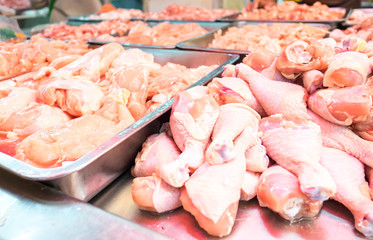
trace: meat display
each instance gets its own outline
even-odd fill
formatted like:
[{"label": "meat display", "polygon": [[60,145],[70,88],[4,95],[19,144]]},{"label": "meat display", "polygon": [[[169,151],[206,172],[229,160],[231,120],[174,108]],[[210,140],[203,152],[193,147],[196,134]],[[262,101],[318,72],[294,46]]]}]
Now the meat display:
[{"label": "meat display", "polygon": [[155,19],[178,20],[185,20],[206,21],[213,21],[219,18],[233,14],[237,12],[237,10],[221,9],[207,9],[191,7],[186,6],[177,4],[171,4],[164,9],[160,12],[146,12],[143,14],[143,18],[148,19]]},{"label": "meat display", "polygon": [[296,40],[301,40],[310,37],[321,39],[328,33],[328,27],[314,26],[300,23],[292,24],[281,24],[277,23],[271,24],[263,24],[254,25],[248,24],[241,27],[230,27],[224,33],[220,30],[214,34],[214,38],[208,46],[212,48],[239,50],[244,50],[251,51],[257,49],[264,49],[264,51],[268,50],[275,53],[279,54],[284,47],[289,45],[292,42]]},{"label": "meat display", "polygon": [[164,46],[174,46],[178,43],[192,38],[200,36],[209,32],[196,23],[176,24],[172,24],[165,22],[157,24],[153,27],[146,25],[141,25],[131,28],[125,36],[121,36],[117,37],[109,34],[104,34],[96,38],[97,41],[110,42],[128,43],[139,44],[151,45]]},{"label": "meat display", "polygon": [[109,20],[118,19],[127,20],[133,18],[141,18],[143,14],[143,13],[141,10],[137,9],[130,9],[118,8],[111,11],[94,14],[87,16],[87,19],[94,20]]},{"label": "meat display", "polygon": [[128,31],[134,27],[139,27],[148,25],[142,21],[133,21],[127,20],[115,19],[113,20],[104,21],[95,24],[87,23],[77,26],[69,25],[65,23],[54,24],[50,25],[47,29],[43,30],[41,34],[43,37],[58,40],[76,40],[87,41],[91,39],[96,38],[104,34],[115,34],[120,36],[125,35]]},{"label": "meat display", "polygon": [[[215,78],[206,86],[192,88],[178,94],[172,108],[169,124],[172,131],[164,132],[160,135],[166,135],[173,153],[172,158],[166,159],[162,156],[152,155],[149,169],[156,169],[148,173],[160,178],[181,191],[180,198],[182,207],[193,215],[200,227],[213,236],[227,236],[233,229],[239,201],[247,201],[257,196],[260,206],[268,208],[290,222],[316,218],[321,210],[324,202],[333,199],[340,202],[348,208],[354,216],[356,229],[365,236],[371,236],[373,231],[370,209],[373,202],[370,198],[368,185],[365,181],[364,166],[373,168],[372,117],[372,60],[362,48],[351,50],[342,47],[334,39],[320,39],[308,38],[303,40],[296,40],[284,47],[279,56],[269,52],[254,51],[237,65],[228,65],[220,78]],[[193,144],[194,154],[184,155],[188,141],[198,142],[199,138],[199,144]],[[135,184],[141,176],[133,172]],[[219,105],[217,117],[210,115],[217,110],[215,105]],[[133,191],[133,199],[138,199],[140,195]],[[136,162],[134,169],[145,164]],[[141,151],[137,157],[143,159]],[[179,179],[175,185],[171,180]],[[205,119],[205,113],[211,117]],[[161,174],[168,170],[170,174]],[[154,141],[154,136],[147,141]],[[180,206],[175,204],[173,209]]]},{"label": "meat display", "polygon": [[330,20],[341,19],[345,15],[346,11],[345,9],[331,9],[326,5],[319,2],[315,2],[311,7],[306,4],[299,4],[293,1],[285,1],[278,4],[270,7],[259,9],[250,9],[252,4],[248,4],[247,8],[243,9],[237,19],[244,20]]},{"label": "meat display", "polygon": [[26,9],[31,7],[31,4],[29,0],[0,0],[0,5],[5,6],[9,8],[16,9]]},{"label": "meat display", "polygon": [[68,43],[60,41],[49,41],[38,36],[33,36],[29,41],[20,43],[0,42],[0,61],[1,65],[0,72],[0,79],[2,80],[20,75],[26,73],[39,70],[41,68],[50,64],[58,58],[65,56],[82,55],[88,52],[88,46],[80,42],[70,42]]},{"label": "meat display", "polygon": [[[200,68],[190,69],[173,63],[173,71],[168,71],[168,66],[155,63],[153,55],[137,49],[124,50],[122,46],[116,43],[111,43],[91,51],[82,56],[67,58],[63,55],[61,60],[57,59],[48,66],[42,67],[37,71],[4,82],[0,85],[1,93],[0,103],[3,107],[0,114],[1,148],[7,153],[21,160],[36,166],[45,168],[61,166],[66,161],[74,161],[95,148],[151,111],[171,98],[177,92],[182,90],[216,68],[216,66],[204,66]],[[147,94],[152,87],[151,83],[162,77],[159,71],[163,71],[164,76],[168,74],[179,72],[173,80],[175,84],[152,90],[152,95]],[[157,101],[151,99],[158,95]],[[178,75],[183,74],[182,78],[178,79]],[[176,85],[179,80],[181,84]]]}]

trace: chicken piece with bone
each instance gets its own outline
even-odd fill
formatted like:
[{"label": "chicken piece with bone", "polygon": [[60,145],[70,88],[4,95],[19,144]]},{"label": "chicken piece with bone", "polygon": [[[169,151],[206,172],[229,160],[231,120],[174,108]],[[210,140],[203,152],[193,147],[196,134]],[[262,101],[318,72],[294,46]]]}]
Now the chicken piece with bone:
[{"label": "chicken piece with bone", "polygon": [[209,95],[213,96],[216,101],[221,105],[229,103],[242,103],[252,108],[262,116],[266,115],[264,111],[260,104],[254,96],[247,82],[239,78],[233,77],[224,77],[222,78],[215,78],[207,85],[209,89]]},{"label": "chicken piece with bone", "polygon": [[238,73],[238,77],[248,82],[251,90],[254,95],[268,115],[281,114],[290,119],[306,119],[308,118],[306,105],[307,93],[303,87],[290,83],[271,80],[244,64],[237,64]]},{"label": "chicken piece with bone", "polygon": [[295,121],[286,120],[282,115],[278,114],[265,118],[261,120],[259,130],[264,133],[261,138],[266,149],[268,156],[281,166],[287,169],[298,177],[300,184],[301,191],[312,200],[322,201],[328,199],[333,196],[336,190],[336,186],[330,175],[326,170],[319,162],[321,157],[322,145],[322,140],[320,127],[316,124],[309,120]]},{"label": "chicken piece with bone", "polygon": [[181,187],[188,180],[190,171],[192,172],[198,168],[203,163],[205,150],[214,126],[219,114],[219,106],[213,98],[208,95],[208,88],[204,86],[198,86],[182,92],[175,97],[172,107],[170,119],[169,123],[173,138],[176,144],[182,152],[178,159],[162,166],[160,170],[160,177],[174,187]]},{"label": "chicken piece with bone", "polygon": [[212,135],[212,141],[205,152],[206,161],[212,164],[220,164],[231,160],[235,158],[238,151],[237,146],[233,141],[241,134],[245,135],[247,146],[243,146],[243,153],[249,147],[255,145],[258,135],[258,128],[260,117],[258,113],[246,105],[238,103],[230,103],[220,106],[219,116],[215,124]]},{"label": "chicken piece with bone", "polygon": [[347,126],[357,122],[362,122],[366,120],[370,113],[372,105],[372,99],[370,95],[370,91],[368,86],[364,85],[356,85],[356,86],[340,88],[335,88],[321,89],[317,91],[308,98],[308,107],[315,113],[319,115],[325,119],[335,124]]},{"label": "chicken piece with bone", "polygon": [[341,203],[350,210],[354,217],[355,221],[355,228],[366,236],[371,238],[373,235],[373,203],[370,197],[368,184],[365,179],[364,166],[358,159],[342,151],[331,148],[323,148],[321,163],[330,173],[337,186],[336,194],[331,198]]},{"label": "chicken piece with bone", "polygon": [[263,172],[260,177],[257,192],[257,197],[261,207],[267,207],[278,214],[283,218],[292,222],[300,220],[304,218],[311,218],[316,217],[319,213],[323,204],[323,201],[313,201],[302,192],[300,186],[298,178],[293,174],[279,165],[273,165]]}]

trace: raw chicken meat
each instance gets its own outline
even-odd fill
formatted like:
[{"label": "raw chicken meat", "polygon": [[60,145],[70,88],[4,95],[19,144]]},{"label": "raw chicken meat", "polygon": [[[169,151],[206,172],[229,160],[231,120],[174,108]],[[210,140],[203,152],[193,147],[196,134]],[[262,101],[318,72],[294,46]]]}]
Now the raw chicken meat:
[{"label": "raw chicken meat", "polygon": [[359,122],[352,125],[352,128],[354,132],[364,139],[369,141],[373,141],[373,106],[372,106],[369,114],[365,121]]},{"label": "raw chicken meat", "polygon": [[0,131],[4,131],[8,132],[8,138],[18,137],[23,138],[36,132],[42,129],[61,123],[69,121],[71,118],[59,108],[43,104],[35,103],[30,105],[20,110],[16,111],[12,113],[5,119],[0,123]]},{"label": "raw chicken meat", "polygon": [[308,70],[310,71],[303,72],[302,76],[303,84],[309,94],[313,94],[316,90],[322,87],[323,83],[324,74],[318,70]]},{"label": "raw chicken meat", "polygon": [[368,184],[365,179],[364,170],[364,165],[356,158],[340,150],[329,148],[323,148],[321,163],[330,173],[337,185],[337,189],[336,193],[332,198],[341,203],[350,210],[354,217],[355,221],[355,228],[366,236],[369,237],[373,236],[373,203],[370,198]]},{"label": "raw chicken meat", "polygon": [[241,193],[240,200],[244,201],[248,201],[254,198],[257,194],[257,190],[259,182],[260,173],[255,173],[250,171],[246,171],[244,175],[244,179],[241,188]]},{"label": "raw chicken meat", "polygon": [[237,154],[244,153],[248,147],[246,145],[239,151],[233,142],[241,133],[245,134],[245,142],[252,143],[251,146],[256,143],[258,128],[260,117],[258,113],[246,105],[238,103],[230,103],[220,106],[219,116],[215,124],[212,135],[212,142],[208,147],[205,154],[205,160],[211,164],[220,164],[231,160],[235,158]]},{"label": "raw chicken meat", "polygon": [[257,189],[257,197],[261,207],[267,207],[278,214],[283,218],[292,222],[306,218],[311,218],[316,217],[319,213],[323,204],[323,201],[313,201],[304,194],[301,190],[298,178],[293,174],[284,168],[278,165],[273,165],[262,173],[260,177]]},{"label": "raw chicken meat", "polygon": [[321,89],[317,91],[308,98],[308,106],[313,112],[318,114],[323,118],[331,122],[339,125],[343,125],[347,126],[352,124],[352,123],[365,121],[369,114],[372,106],[372,99],[371,99],[369,87],[365,85],[358,85],[353,87],[335,88]]},{"label": "raw chicken meat", "polygon": [[261,115],[266,115],[263,109],[252,93],[249,86],[246,82],[239,78],[233,77],[224,77],[222,78],[215,78],[207,85],[209,89],[209,95],[214,97],[215,100],[221,105],[229,103],[242,103],[252,108]]},{"label": "raw chicken meat", "polygon": [[323,146],[338,149],[347,153],[355,157],[368,166],[373,167],[373,142],[368,141],[361,138],[353,132],[353,131],[346,127],[337,125],[329,122],[320,117],[316,114],[309,110],[308,114],[312,117],[312,121],[319,125],[321,129]]},{"label": "raw chicken meat", "polygon": [[36,99],[36,91],[28,88],[22,87],[4,87],[4,84],[3,86],[5,89],[1,89],[0,92],[0,123],[1,123],[7,119],[12,113],[22,109],[33,103],[35,103]]},{"label": "raw chicken meat", "polygon": [[94,83],[88,80],[83,79],[75,77],[75,79],[64,80],[60,79],[52,81],[40,86],[37,92],[38,99],[42,102],[51,106],[55,105],[59,107],[63,110],[74,116],[78,117],[83,115],[90,114],[96,111],[100,108],[104,95],[100,88]]},{"label": "raw chicken meat", "polygon": [[199,167],[185,184],[180,197],[184,209],[189,212],[194,216],[201,227],[211,235],[220,237],[228,235],[231,231],[235,220],[241,193],[241,188],[243,184],[245,172],[245,161],[242,155],[233,160],[222,164],[212,165],[205,163]]},{"label": "raw chicken meat", "polygon": [[246,160],[246,167],[247,171],[258,172],[262,172],[268,168],[269,163],[269,159],[266,153],[266,149],[262,144],[262,140],[258,137],[255,144],[246,150],[245,154]]},{"label": "raw chicken meat", "polygon": [[39,167],[52,167],[61,166],[63,161],[74,161],[94,149],[119,132],[129,126],[121,122],[117,124],[99,115],[86,115],[66,122],[57,124],[34,133],[26,138],[17,146],[15,158],[16,158]]},{"label": "raw chicken meat", "polygon": [[154,63],[154,56],[151,54],[141,50],[137,48],[132,48],[134,49],[127,49],[121,52],[121,53],[118,57],[113,60],[112,65],[112,66],[115,70],[119,68],[124,66],[143,65],[148,65],[152,66],[153,65],[158,65]]},{"label": "raw chicken meat", "polygon": [[237,64],[238,73],[238,77],[248,82],[251,90],[267,114],[270,115],[279,113],[283,114],[286,118],[293,119],[309,118],[307,114],[306,104],[307,94],[306,90],[301,86],[290,83],[276,81],[268,79],[245,64]]},{"label": "raw chicken meat", "polygon": [[319,162],[321,157],[322,145],[322,140],[320,127],[316,124],[309,120],[298,121],[298,122],[286,120],[282,115],[279,114],[261,119],[259,130],[264,133],[261,138],[266,149],[268,156],[278,164],[296,175],[299,179],[301,190],[304,194],[312,200],[323,201],[333,196],[336,190],[336,186],[330,175],[325,168],[321,166]]},{"label": "raw chicken meat", "polygon": [[148,137],[146,141],[143,144],[142,149],[137,155],[135,159],[135,165],[131,171],[133,176],[138,177],[142,177],[151,176],[152,174],[157,172],[160,167],[164,164],[174,161],[178,158],[180,154],[179,150],[172,139],[165,133],[158,134],[154,134]]},{"label": "raw chicken meat", "polygon": [[365,83],[367,79],[367,75],[371,72],[370,66],[368,58],[365,54],[359,52],[351,51],[343,52],[335,55],[335,57],[330,61],[328,69],[326,70],[323,82],[323,86],[328,87],[336,86],[340,87],[353,86],[359,85]]},{"label": "raw chicken meat", "polygon": [[182,92],[175,97],[172,107],[170,119],[170,127],[174,141],[182,152],[178,159],[168,164],[166,164],[161,168],[160,175],[166,182],[175,187],[181,187],[189,177],[189,171],[193,171],[199,167],[204,161],[204,152],[208,142],[214,126],[219,114],[219,106],[213,98],[208,95],[208,88],[204,86],[198,86]]},{"label": "raw chicken meat", "polygon": [[264,48],[262,49],[256,49],[250,52],[241,62],[249,66],[253,69],[259,72],[270,67],[275,60],[276,59],[276,55],[275,53]]},{"label": "raw chicken meat", "polygon": [[368,179],[369,187],[369,191],[370,197],[373,201],[373,168],[370,167],[365,165],[365,174],[367,181]]},{"label": "raw chicken meat", "polygon": [[139,119],[145,115],[146,111],[145,105],[148,94],[148,87],[149,69],[145,68],[141,65],[135,65],[133,66],[124,66],[116,70],[111,77],[110,81],[115,83],[122,88],[124,88],[131,92],[128,102],[127,106],[135,120]]},{"label": "raw chicken meat", "polygon": [[181,192],[180,188],[175,188],[169,185],[165,182],[159,177],[154,174],[150,176],[144,177],[137,177],[133,179],[132,190],[132,197],[134,202],[138,205],[140,209],[157,213],[161,213],[173,210],[181,206],[180,196]]},{"label": "raw chicken meat", "polygon": [[288,45],[282,52],[276,62],[277,69],[281,72],[283,76],[289,79],[295,79],[302,73],[311,70],[319,70],[321,71],[327,69],[329,60],[334,56],[334,51],[331,47],[320,42],[315,39],[309,38],[302,40],[298,40]]}]

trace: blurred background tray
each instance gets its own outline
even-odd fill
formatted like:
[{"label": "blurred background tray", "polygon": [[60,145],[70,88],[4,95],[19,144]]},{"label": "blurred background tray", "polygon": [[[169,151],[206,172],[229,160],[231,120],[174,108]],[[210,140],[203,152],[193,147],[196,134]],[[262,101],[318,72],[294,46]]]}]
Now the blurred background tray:
[{"label": "blurred background tray", "polygon": [[[209,32],[214,32],[225,27],[230,25],[230,23],[216,22],[194,22],[196,23]],[[130,43],[123,43],[119,42],[122,46],[127,47],[149,48],[154,48],[161,49],[166,48],[171,49],[176,48],[176,44],[174,45],[165,46],[153,45],[138,44]],[[108,41],[100,41],[96,39],[92,39],[88,41],[89,44],[93,44],[102,45],[110,42]],[[187,21],[165,21],[170,23],[171,24],[185,24],[189,22]],[[148,25],[152,27],[162,22],[158,21],[145,21],[149,24]]]}]

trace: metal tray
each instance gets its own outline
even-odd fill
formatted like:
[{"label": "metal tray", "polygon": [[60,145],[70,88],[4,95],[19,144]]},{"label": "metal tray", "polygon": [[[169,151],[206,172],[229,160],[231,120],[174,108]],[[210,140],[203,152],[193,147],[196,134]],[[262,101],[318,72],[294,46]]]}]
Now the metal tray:
[{"label": "metal tray", "polygon": [[119,178],[93,199],[89,202],[95,206],[157,232],[167,237],[174,239],[196,239],[200,240],[205,239],[276,239],[308,240],[349,239],[363,240],[364,236],[355,230],[353,216],[345,207],[337,202],[330,200],[326,201],[319,216],[313,220],[306,220],[294,223],[290,223],[284,220],[267,208],[261,208],[257,202],[256,198],[249,201],[241,201],[239,207],[235,223],[232,232],[229,236],[221,238],[216,238],[208,235],[204,230],[200,228],[193,216],[181,208],[175,210],[171,212],[161,214],[157,214],[139,210],[138,206],[133,202],[131,193],[132,181],[132,177],[128,171]]},{"label": "metal tray", "polygon": [[283,23],[306,23],[323,24],[327,24],[331,26],[333,28],[335,28],[346,20],[346,19],[351,13],[351,9],[334,7],[331,7],[332,10],[343,9],[345,10],[345,14],[341,19],[327,20],[254,20],[238,19],[238,17],[241,13],[241,11],[235,14],[220,18],[217,19],[217,21],[226,22],[244,21],[249,22],[257,22],[264,23],[268,22],[268,23],[272,22]]},{"label": "metal tray", "polygon": [[[218,22],[196,22],[198,21],[194,22],[198,24],[203,28],[204,28],[209,32],[214,32],[220,29],[230,25],[230,23]],[[138,44],[128,43],[120,43],[122,46],[127,47],[151,48],[163,49],[165,48],[169,49],[176,48],[176,45],[165,46],[153,45]],[[110,42],[105,41],[101,41],[94,39],[92,39],[87,42],[90,44],[95,44],[102,45]],[[166,21],[172,24],[184,24],[188,23],[188,21]],[[149,21],[144,21],[148,23],[148,25],[152,27],[160,23],[160,21],[155,22]]]},{"label": "metal tray", "polygon": [[[63,166],[54,168],[38,168],[16,159],[3,153],[0,153],[0,167],[13,173],[25,179],[44,182],[46,184],[54,187],[69,195],[82,200],[89,200],[122,173],[130,167],[136,155],[147,136],[158,131],[162,122],[161,118],[166,114],[171,107],[173,98],[152,112],[148,114],[95,149],[73,162],[67,162]],[[157,63],[163,65],[169,62],[180,64],[190,67],[197,67],[203,65],[213,65],[218,64],[217,68],[191,86],[202,85],[208,82],[214,77],[220,74],[226,64],[232,64],[238,59],[238,55],[221,54],[201,52],[160,49],[142,49],[142,50],[153,54]]]},{"label": "metal tray", "polygon": [[[219,30],[216,30],[216,31],[205,34],[199,37],[198,37],[178,43],[176,46],[181,49],[204,51],[206,51],[224,53],[232,53],[237,54],[246,55],[250,53],[250,51],[246,50],[234,50],[230,49],[212,48],[207,46],[213,41],[214,37],[214,34]],[[222,28],[221,29],[223,34],[227,31],[229,27],[236,27],[240,28],[244,26],[249,24],[252,25],[256,25],[262,23],[260,22],[259,22],[236,21],[229,25]],[[314,26],[325,27],[329,29],[332,27],[328,24],[318,23],[305,23]],[[278,22],[269,22],[266,24],[270,25]],[[280,23],[283,24],[293,24],[291,23]]]}]

